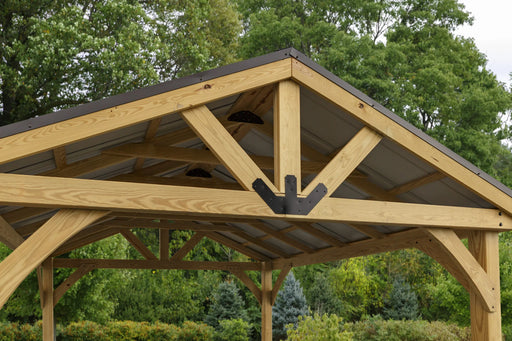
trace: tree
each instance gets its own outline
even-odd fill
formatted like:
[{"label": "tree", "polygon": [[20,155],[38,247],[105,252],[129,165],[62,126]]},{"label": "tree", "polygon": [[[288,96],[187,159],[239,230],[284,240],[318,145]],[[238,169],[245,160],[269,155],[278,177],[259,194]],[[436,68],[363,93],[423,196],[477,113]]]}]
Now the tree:
[{"label": "tree", "polygon": [[286,326],[292,323],[296,328],[297,326],[299,316],[305,316],[309,314],[309,310],[306,301],[300,282],[296,280],[292,272],[290,272],[286,278],[283,287],[279,292],[272,310],[273,317],[272,319],[273,337],[278,340],[285,339],[287,335]]},{"label": "tree", "polygon": [[237,14],[229,0],[204,1],[200,0],[155,1],[113,0],[90,1],[82,0],[63,1],[35,0],[5,0],[0,5],[0,125],[47,113],[59,109],[102,98],[234,61],[240,27]]},{"label": "tree", "polygon": [[391,0],[372,1],[356,0],[322,1],[270,0],[239,0],[239,7],[242,12],[245,32],[241,50],[244,58],[291,46],[295,47],[340,77],[393,111],[490,174],[506,181],[508,176],[507,169],[503,169],[503,153],[507,152],[501,142],[511,138],[510,131],[502,119],[512,108],[512,97],[509,92],[486,67],[486,58],[476,47],[473,40],[455,36],[453,31],[460,25],[471,23],[472,19],[457,0],[407,0],[403,1]]},{"label": "tree", "polygon": [[219,331],[222,327],[218,322],[222,320],[237,319],[247,320],[247,315],[244,307],[244,303],[239,293],[237,286],[231,281],[225,281],[218,286],[216,291],[213,296],[214,300],[206,317],[205,318],[205,322]]},{"label": "tree", "polygon": [[383,313],[383,317],[387,319],[398,320],[415,320],[419,318],[419,306],[417,297],[409,284],[400,276],[396,276],[393,282],[393,286],[388,298],[386,299]]}]

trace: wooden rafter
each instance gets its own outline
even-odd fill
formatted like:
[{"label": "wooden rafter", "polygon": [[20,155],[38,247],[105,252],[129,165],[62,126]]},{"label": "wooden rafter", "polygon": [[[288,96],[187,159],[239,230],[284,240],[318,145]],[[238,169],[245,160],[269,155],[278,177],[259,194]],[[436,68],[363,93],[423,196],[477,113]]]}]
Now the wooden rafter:
[{"label": "wooden rafter", "polygon": [[239,231],[234,232],[234,234],[246,240],[248,244],[253,244],[258,246],[278,256],[285,258],[290,257],[287,253],[283,251],[279,248],[272,245],[268,243],[266,243],[257,238],[252,236],[245,232],[241,230],[237,230]]},{"label": "wooden rafter", "polygon": [[[0,193],[0,204],[19,206],[44,206],[102,210],[160,214],[193,214],[199,216],[221,216],[242,217],[246,219],[262,218],[279,219],[294,221],[320,221],[347,222],[362,224],[442,227],[464,229],[508,230],[512,228],[512,217],[495,209],[476,208],[377,201],[337,198],[324,198],[307,216],[275,214],[261,199],[257,193],[249,191],[238,191],[132,183],[128,188],[124,183],[92,180],[42,177],[13,174],[0,174],[0,180],[3,184]],[[50,184],[51,189],[44,188]]]},{"label": "wooden rafter", "polygon": [[345,110],[368,126],[395,142],[436,169],[450,177],[509,214],[512,215],[512,202],[509,195],[494,186],[490,185],[486,180],[456,161],[446,154],[428,142],[418,137],[408,129],[384,115],[372,106],[365,103],[361,100],[297,60],[292,60],[292,79]]},{"label": "wooden rafter", "polygon": [[0,263],[0,307],[3,306],[12,293],[31,271],[35,269],[42,261],[46,259],[64,242],[78,232],[90,224],[106,215],[109,211],[68,210],[63,208],[49,220],[44,225]]},{"label": "wooden rafter", "polygon": [[[161,122],[161,118],[160,117],[150,121],[146,130],[144,141],[147,142],[151,141],[155,136],[159,127]],[[144,164],[145,160],[144,158],[137,158],[136,162],[135,162],[133,170],[136,171],[142,168]]]},{"label": "wooden rafter", "polygon": [[434,172],[426,176],[418,178],[401,185],[397,186],[392,189],[387,192],[393,195],[398,195],[412,190],[422,186],[442,179],[447,176],[442,173],[438,172]]},{"label": "wooden rafter", "polygon": [[152,96],[64,121],[4,138],[0,142],[0,164],[19,159],[26,156],[32,155],[84,139],[118,129],[154,119],[183,109],[192,106],[207,103],[215,99],[232,95],[291,77],[290,60],[282,60],[237,73],[219,77],[213,82],[207,81],[195,84],[157,95]]},{"label": "wooden rafter", "polygon": [[134,174],[126,174],[117,176],[108,180],[115,181],[132,182],[167,185],[182,186],[203,187],[207,188],[228,189],[239,190],[243,188],[237,182],[229,182],[216,178],[207,178],[188,176],[181,175],[170,177],[142,176]]},{"label": "wooden rafter", "polygon": [[421,242],[429,239],[423,230],[416,229],[395,233],[390,235],[384,239],[373,239],[354,242],[342,247],[333,247],[317,251],[313,254],[304,254],[291,257],[288,259],[279,259],[272,262],[274,269],[281,269],[288,266],[294,267],[312,264],[321,263],[354,257],[376,254],[378,253],[416,247],[416,242]]},{"label": "wooden rafter", "polygon": [[204,106],[188,110],[182,112],[182,117],[212,151],[216,156],[246,190],[253,191],[252,186],[253,182],[259,178],[263,179],[271,189],[275,189],[274,185],[270,182],[266,176],[242,148],[224,128],[211,112]]},{"label": "wooden rafter", "polygon": [[64,146],[63,146],[53,149],[53,153],[54,159],[56,166],[57,169],[61,169],[66,167],[67,165],[67,160],[66,151]]},{"label": "wooden rafter", "polygon": [[212,240],[219,243],[253,259],[260,261],[264,261],[269,260],[269,257],[258,252],[241,244],[241,243],[235,241],[218,233],[210,232],[206,232],[206,236]]},{"label": "wooden rafter", "polygon": [[74,238],[78,236],[78,235],[72,238],[68,241],[61,245],[52,255],[52,256],[56,257],[76,249],[80,248],[98,241],[102,240],[120,233],[120,229],[115,229],[107,228],[103,229],[101,228],[90,230],[86,235],[80,236],[80,238]]},{"label": "wooden rafter", "polygon": [[284,243],[285,243],[297,249],[307,253],[311,253],[314,252],[314,249],[295,239],[291,237],[287,236],[285,231],[278,231],[271,228],[265,224],[260,222],[252,222],[248,224],[252,225],[251,226],[264,232],[268,235],[277,239]]},{"label": "wooden rafter", "polygon": [[305,222],[290,222],[299,229],[321,240],[322,240],[330,245],[341,247],[346,245],[347,244],[337,239],[333,236],[318,229]]},{"label": "wooden rafter", "polygon": [[227,262],[205,261],[181,261],[159,260],[136,260],[102,259],[83,259],[61,258],[54,258],[54,267],[59,268],[78,268],[83,265],[91,265],[99,269],[155,269],[170,270],[174,269],[189,270],[211,270],[236,271],[240,270],[253,271],[262,269],[260,263],[252,262]]}]

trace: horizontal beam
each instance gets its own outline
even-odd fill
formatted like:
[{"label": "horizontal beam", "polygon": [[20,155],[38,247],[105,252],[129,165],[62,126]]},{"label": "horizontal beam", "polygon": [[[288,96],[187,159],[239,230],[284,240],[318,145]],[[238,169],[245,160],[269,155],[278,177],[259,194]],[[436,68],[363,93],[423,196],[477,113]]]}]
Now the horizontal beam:
[{"label": "horizontal beam", "polygon": [[181,261],[159,260],[123,260],[101,259],[82,259],[54,258],[54,268],[78,268],[84,265],[89,265],[95,268],[124,269],[164,269],[171,270],[175,269],[186,270],[205,270],[242,271],[255,270],[259,271],[261,267],[260,263],[252,262],[226,262],[204,261]]},{"label": "horizontal beam", "polygon": [[383,239],[374,239],[355,242],[342,247],[333,247],[319,251],[314,254],[308,255],[304,254],[284,259],[274,260],[272,263],[272,269],[284,269],[288,267],[295,267],[313,264],[322,263],[357,257],[410,248],[414,248],[417,242],[422,242],[428,239],[424,231],[416,229],[395,233]]},{"label": "horizontal beam", "polygon": [[[165,160],[180,161],[188,163],[200,163],[214,165],[218,165],[222,163],[211,151],[200,149],[196,149],[177,147],[159,145],[148,143],[132,143],[110,149],[103,152],[113,156],[121,156],[134,158],[141,157]],[[326,162],[312,161],[301,161],[301,171],[307,174],[320,172],[327,164]],[[265,156],[249,155],[253,162],[260,168],[266,170],[270,170],[274,169],[274,158]],[[126,178],[127,180],[135,177],[118,176],[122,179]],[[173,177],[168,179],[172,181]]]},{"label": "horizontal beam", "polygon": [[145,184],[134,183],[129,186],[120,182],[46,177],[11,174],[0,174],[0,205],[23,206],[40,206],[64,208],[94,209],[140,213],[169,214],[185,214],[201,216],[214,216],[271,219],[281,219],[293,221],[331,221],[378,225],[418,226],[503,231],[512,229],[512,217],[494,209],[474,208],[350,199],[340,198],[324,198],[307,216],[275,214],[259,196],[256,192]]}]

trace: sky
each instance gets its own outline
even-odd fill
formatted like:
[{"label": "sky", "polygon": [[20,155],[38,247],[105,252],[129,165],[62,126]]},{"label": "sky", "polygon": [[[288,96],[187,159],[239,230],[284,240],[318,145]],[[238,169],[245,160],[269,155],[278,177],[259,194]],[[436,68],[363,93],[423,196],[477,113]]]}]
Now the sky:
[{"label": "sky", "polygon": [[512,4],[512,0],[459,0],[459,2],[464,4],[467,10],[475,18],[472,26],[465,26],[457,30],[455,34],[474,38],[478,49],[487,56],[488,62],[488,69],[492,70],[497,76],[498,80],[510,86],[512,82],[509,75],[512,71],[512,26],[511,22]]}]

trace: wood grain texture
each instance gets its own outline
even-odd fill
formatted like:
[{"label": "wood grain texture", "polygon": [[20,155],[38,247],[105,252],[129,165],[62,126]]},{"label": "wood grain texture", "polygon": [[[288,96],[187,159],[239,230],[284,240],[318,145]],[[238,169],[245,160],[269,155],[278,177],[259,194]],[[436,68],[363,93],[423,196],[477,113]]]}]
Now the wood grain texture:
[{"label": "wood grain texture", "polygon": [[290,59],[287,59],[195,84],[164,93],[81,116],[4,138],[0,140],[0,164],[45,151],[111,131],[153,119],[194,106],[206,103],[268,84],[274,83],[291,76]]},{"label": "wood grain texture", "polygon": [[42,262],[42,290],[41,294],[43,303],[42,316],[43,341],[54,341],[55,338],[54,321],[53,286],[53,269],[52,258],[48,258]]},{"label": "wood grain texture", "polygon": [[53,307],[57,306],[56,305],[62,297],[78,280],[91,271],[95,268],[93,264],[84,264],[79,267],[65,280],[54,290],[53,295]]},{"label": "wood grain texture", "polygon": [[205,234],[200,232],[198,232],[193,235],[181,248],[172,255],[171,260],[172,261],[181,261],[205,236]]},{"label": "wood grain texture", "polygon": [[274,304],[280,289],[283,283],[286,278],[292,267],[290,266],[285,266],[280,272],[278,277],[276,280],[272,289],[272,298],[271,302],[273,306]]},{"label": "wood grain texture", "polygon": [[252,185],[255,180],[260,178],[267,183],[267,186],[276,192],[275,186],[269,181],[267,177],[236,141],[209,110],[206,106],[201,106],[193,109],[182,111],[182,117],[210,149],[214,154],[246,190],[253,191]]},{"label": "wood grain texture", "polygon": [[23,243],[26,240],[0,215],[0,242],[4,243],[8,247],[13,250]]},{"label": "wood grain texture", "polygon": [[494,312],[499,304],[499,300],[497,300],[495,285],[477,261],[453,231],[444,229],[435,229],[427,228],[426,230],[430,236],[427,242],[419,244],[418,248],[425,251],[429,255],[435,259],[442,265],[469,291],[477,295],[480,301],[488,312]]},{"label": "wood grain texture", "polygon": [[468,237],[468,242],[469,250],[483,268],[492,282],[494,290],[493,291],[496,297],[496,304],[494,312],[489,312],[479,298],[478,293],[472,290],[470,292],[471,333],[472,341],[502,341],[501,322],[500,287],[499,254],[499,238],[498,233],[491,232],[471,231]]},{"label": "wood grain texture", "polygon": [[281,269],[290,266],[294,267],[312,264],[321,263],[362,256],[403,249],[412,248],[416,247],[416,242],[420,242],[428,238],[424,232],[418,229],[413,229],[406,231],[400,232],[390,235],[384,239],[373,239],[354,242],[342,247],[333,247],[326,249],[320,250],[313,254],[306,254],[294,256],[287,259],[279,259],[272,262],[274,269]]},{"label": "wood grain texture", "polygon": [[54,268],[78,268],[83,265],[90,265],[96,268],[113,269],[152,269],[173,270],[177,269],[184,270],[207,270],[238,271],[242,270],[251,271],[261,270],[261,264],[254,262],[227,262],[205,261],[173,261],[167,260],[163,261],[159,260],[130,260],[108,259],[81,259],[59,258],[54,258]]},{"label": "wood grain texture", "polygon": [[184,214],[200,216],[221,216],[246,219],[261,218],[281,219],[293,221],[333,221],[375,225],[380,224],[389,225],[440,227],[500,231],[512,230],[512,217],[494,209],[472,208],[419,204],[336,198],[324,198],[307,216],[275,214],[255,192],[131,183],[130,187],[121,182],[60,178],[53,178],[12,174],[0,174],[0,181],[4,184],[0,189],[0,204],[16,206],[30,206],[63,207],[81,209],[93,209],[151,214]]},{"label": "wood grain texture", "polygon": [[274,178],[274,184],[279,192],[284,193],[285,189],[285,177],[288,175],[294,175],[297,180],[297,193],[301,193],[301,149],[300,134],[301,130],[300,123],[300,88],[298,84],[290,80],[286,80],[278,83],[275,90],[273,111],[274,119],[274,159],[275,165]]},{"label": "wood grain texture", "polygon": [[397,186],[387,192],[393,195],[397,195],[408,192],[412,190],[430,183],[438,181],[446,177],[443,173],[435,172],[423,177],[413,180],[401,185]]},{"label": "wood grain texture", "polygon": [[436,169],[445,174],[483,198],[487,200],[512,216],[512,201],[510,196],[489,183],[484,179],[419,137],[415,134],[381,113],[373,107],[364,103],[344,89],[306,66],[297,60],[292,60],[292,79],[335,104],[384,136],[397,143]]},{"label": "wood grain texture", "polygon": [[233,274],[241,280],[244,284],[253,294],[256,298],[259,304],[261,305],[262,303],[262,291],[244,271],[240,270],[241,271],[232,271]]},{"label": "wood grain texture", "polygon": [[169,230],[160,228],[159,231],[159,252],[160,260],[168,260],[169,258]]},{"label": "wood grain texture", "polygon": [[261,341],[272,341],[272,269],[271,264],[265,262],[262,263],[261,276],[261,289],[262,293],[261,308]]},{"label": "wood grain texture", "polygon": [[144,258],[150,260],[154,260],[158,259],[155,255],[134,233],[129,230],[123,229],[120,233]]},{"label": "wood grain texture", "polygon": [[50,219],[37,231],[0,263],[0,309],[10,296],[27,275],[52,254],[58,247],[75,234],[93,222],[108,214],[108,211],[70,210],[66,209],[62,209]]},{"label": "wood grain texture", "polygon": [[339,187],[381,140],[381,136],[365,126],[341,149],[325,167],[308,185],[302,193],[306,196],[312,192],[318,184],[323,183],[327,188],[327,192],[326,196],[330,196]]},{"label": "wood grain texture", "polygon": [[[199,163],[211,165],[218,165],[222,163],[220,159],[215,156],[211,151],[200,149],[185,148],[159,145],[150,143],[134,143],[127,144],[104,151],[106,155],[130,157],[130,158],[141,157],[164,160],[181,161],[184,163]],[[254,155],[249,155],[249,158],[260,168],[266,170],[273,170],[275,161],[273,157]],[[301,161],[302,172],[308,174],[320,172],[328,163],[315,161]],[[136,175],[141,174],[138,172],[131,175]],[[122,178],[126,175],[121,175],[118,177]]]}]

